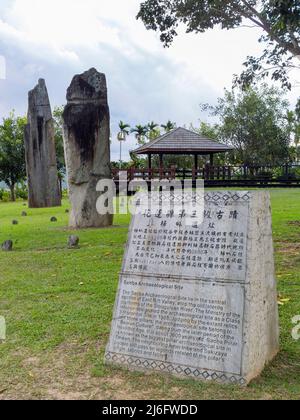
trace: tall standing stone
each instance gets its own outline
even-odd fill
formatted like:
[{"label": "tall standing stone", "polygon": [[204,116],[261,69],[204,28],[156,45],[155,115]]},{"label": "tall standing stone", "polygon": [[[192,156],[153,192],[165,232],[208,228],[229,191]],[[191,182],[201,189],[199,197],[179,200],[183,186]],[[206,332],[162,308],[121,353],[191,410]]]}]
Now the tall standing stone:
[{"label": "tall standing stone", "polygon": [[113,215],[101,215],[97,212],[96,203],[100,193],[95,190],[99,180],[111,178],[110,157],[110,116],[107,98],[106,76],[93,68],[88,71],[74,77],[67,91],[67,104],[64,111],[64,137],[70,199],[72,206],[69,223],[71,228],[105,227],[112,225]]},{"label": "tall standing stone", "polygon": [[45,81],[40,79],[37,86],[29,92],[28,123],[25,128],[25,144],[26,162],[29,196],[29,208],[57,207],[61,205],[61,196],[58,177],[56,158],[54,123],[52,116],[51,108]]}]

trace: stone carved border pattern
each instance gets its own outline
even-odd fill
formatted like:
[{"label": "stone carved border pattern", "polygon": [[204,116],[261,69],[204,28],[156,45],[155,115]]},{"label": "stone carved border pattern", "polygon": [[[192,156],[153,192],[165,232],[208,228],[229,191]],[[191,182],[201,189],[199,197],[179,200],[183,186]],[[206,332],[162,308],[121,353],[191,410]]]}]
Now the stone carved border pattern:
[{"label": "stone carved border pattern", "polygon": [[137,357],[108,352],[105,356],[106,362],[111,363],[126,365],[130,368],[145,369],[172,374],[184,376],[195,379],[208,381],[209,380],[219,383],[224,384],[239,385],[244,386],[248,383],[244,378],[238,375],[228,374],[196,368],[165,362],[146,359],[139,357]]},{"label": "stone carved border pattern", "polygon": [[[248,203],[251,197],[249,192],[229,192],[222,193],[204,193],[204,201],[207,202],[222,203],[222,204],[230,202],[241,202]],[[170,192],[169,194],[162,192],[158,192],[160,193],[152,194],[152,199],[155,204],[163,204],[163,200],[170,200]],[[194,192],[192,193],[185,193],[185,199],[187,202],[192,201],[196,201],[198,204],[201,203],[202,196]],[[174,202],[177,204],[181,204],[183,203],[181,194],[174,194]],[[138,199],[136,204],[140,207],[140,199]]]},{"label": "stone carved border pattern", "polygon": [[225,203],[229,201],[238,202],[249,202],[251,197],[249,192],[230,192],[228,191],[223,194],[221,193],[213,193],[215,192],[205,194],[205,201],[210,202],[225,202]]}]

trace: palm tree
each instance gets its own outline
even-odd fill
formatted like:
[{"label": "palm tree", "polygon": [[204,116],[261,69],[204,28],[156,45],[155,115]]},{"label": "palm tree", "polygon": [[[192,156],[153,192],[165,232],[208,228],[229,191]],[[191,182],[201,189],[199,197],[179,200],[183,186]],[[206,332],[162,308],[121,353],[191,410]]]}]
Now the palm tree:
[{"label": "palm tree", "polygon": [[157,138],[160,134],[159,129],[159,125],[152,121],[152,122],[148,124],[149,135],[148,136],[150,140],[153,140]]},{"label": "palm tree", "polygon": [[155,123],[152,121],[152,122],[148,124],[148,127],[150,131],[152,131],[156,130],[159,126],[159,125]]},{"label": "palm tree", "polygon": [[176,123],[174,123],[169,120],[166,124],[167,125],[161,125],[161,126],[165,131],[167,133],[171,131],[176,128]]},{"label": "palm tree", "polygon": [[126,136],[128,136],[130,132],[129,133],[130,125],[125,123],[122,121],[120,121],[119,126],[120,131],[118,135],[118,139],[121,140],[125,140]]},{"label": "palm tree", "polygon": [[147,134],[149,130],[148,126],[136,125],[136,127],[131,130],[131,133],[135,133],[135,136],[139,144],[143,145],[145,142],[145,137]]}]

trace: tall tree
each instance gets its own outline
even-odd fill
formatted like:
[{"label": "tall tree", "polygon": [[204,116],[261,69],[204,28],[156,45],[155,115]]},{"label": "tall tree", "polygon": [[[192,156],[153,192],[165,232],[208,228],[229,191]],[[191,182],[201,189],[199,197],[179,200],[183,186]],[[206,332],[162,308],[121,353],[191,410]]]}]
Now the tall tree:
[{"label": "tall tree", "polygon": [[137,18],[143,21],[147,29],[152,29],[161,33],[161,39],[165,46],[169,46],[177,34],[177,29],[180,23],[184,23],[187,27],[187,32],[204,32],[214,27],[220,27],[227,30],[245,25],[259,28],[264,31],[259,41],[265,44],[265,49],[260,57],[249,56],[245,63],[246,69],[236,81],[246,87],[258,78],[264,78],[271,74],[273,80],[280,80],[283,86],[291,88],[288,75],[289,69],[295,66],[299,68],[299,62],[295,63],[293,59],[297,56],[300,60],[300,7],[299,0],[163,0],[147,0],[141,4]]},{"label": "tall tree", "polygon": [[66,173],[65,157],[64,153],[63,130],[63,119],[62,114],[63,116],[64,107],[62,106],[60,107],[55,107],[53,111],[53,115],[55,132],[56,156],[57,154],[57,167],[60,180],[62,180],[64,177]]},{"label": "tall tree", "polygon": [[287,120],[289,124],[292,128],[293,140],[294,145],[291,148],[291,154],[292,160],[293,160],[298,163],[300,155],[300,125],[300,116],[298,112],[298,104],[295,110],[296,111],[289,111],[287,114]]},{"label": "tall tree", "polygon": [[[212,124],[201,121],[199,127],[195,126],[192,123],[190,126],[190,130],[195,132],[200,135],[208,138],[215,141],[221,140],[220,131],[220,126],[215,123]],[[214,155],[214,165],[227,165],[231,163],[232,151],[228,153],[222,153]],[[198,156],[198,162],[199,166],[207,164],[209,160],[209,156]]]},{"label": "tall tree", "polygon": [[16,198],[15,193],[15,186],[26,179],[25,153],[24,142],[24,128],[27,122],[26,117],[16,117],[13,111],[8,118],[4,118],[2,123],[0,126],[0,181],[4,181],[10,189],[11,199],[14,202]]},{"label": "tall tree", "polygon": [[145,144],[145,138],[149,130],[148,127],[149,126],[137,125],[136,124],[135,128],[131,129],[131,133],[134,133],[137,140],[138,144],[142,145]]},{"label": "tall tree", "polygon": [[130,132],[129,129],[130,131],[130,125],[122,121],[120,121],[119,124],[120,133],[123,135],[128,136]]},{"label": "tall tree", "polygon": [[160,134],[159,125],[153,121],[148,124],[148,136],[150,140],[153,140],[160,136]]},{"label": "tall tree", "polygon": [[220,121],[218,132],[219,136],[218,140],[234,146],[236,150],[235,155],[235,162],[250,165],[280,165],[288,162],[289,156],[289,147],[291,140],[293,126],[287,117],[288,113],[288,103],[283,96],[282,92],[275,88],[264,85],[260,88],[249,88],[244,92],[234,90],[230,91],[225,90],[225,97],[218,100],[218,105],[213,107],[205,105],[202,109],[210,110],[213,116],[219,117]]},{"label": "tall tree", "polygon": [[167,133],[171,131],[176,128],[176,123],[174,123],[170,120],[165,124],[161,125],[161,126],[165,131]]},{"label": "tall tree", "polygon": [[217,124],[214,124],[212,125],[206,122],[200,122],[200,127],[198,128],[192,125],[190,126],[190,130],[195,132],[199,134],[212,140],[218,141],[217,140],[219,136],[219,128]]}]

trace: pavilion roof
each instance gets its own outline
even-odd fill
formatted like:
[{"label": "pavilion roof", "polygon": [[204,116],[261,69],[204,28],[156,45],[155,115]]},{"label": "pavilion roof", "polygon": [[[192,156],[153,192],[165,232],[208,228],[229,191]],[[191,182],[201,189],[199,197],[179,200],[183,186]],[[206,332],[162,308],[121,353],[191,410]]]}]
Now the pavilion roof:
[{"label": "pavilion roof", "polygon": [[132,153],[139,154],[203,154],[227,152],[233,150],[233,147],[222,144],[184,128],[179,127],[140,147]]}]

